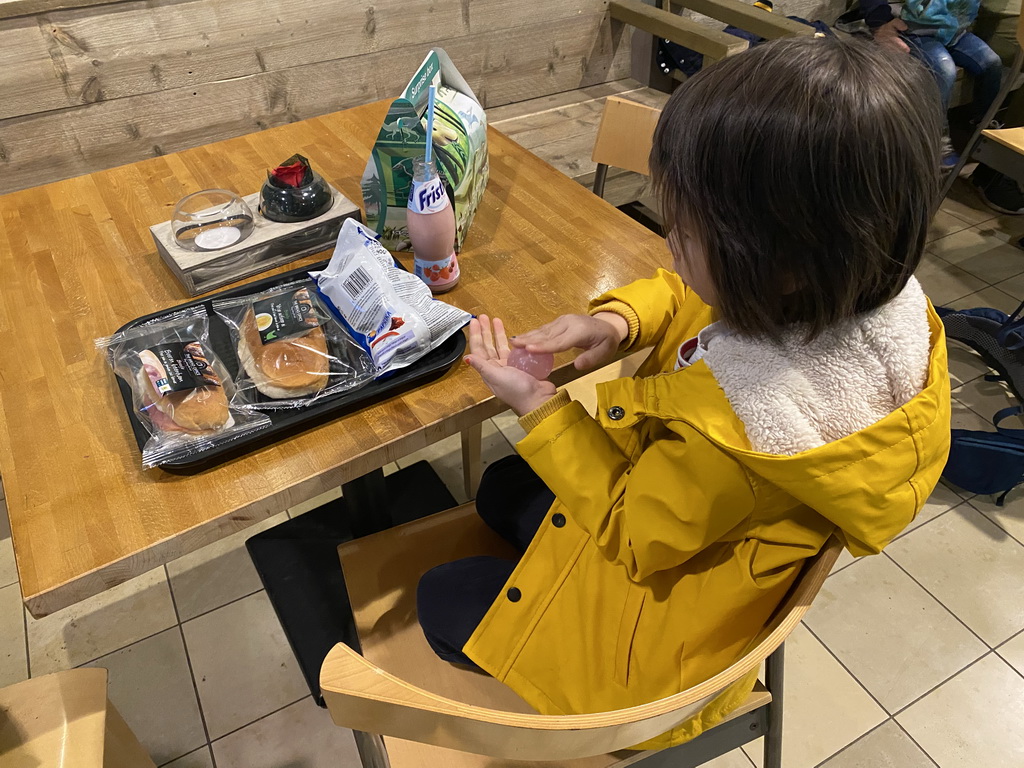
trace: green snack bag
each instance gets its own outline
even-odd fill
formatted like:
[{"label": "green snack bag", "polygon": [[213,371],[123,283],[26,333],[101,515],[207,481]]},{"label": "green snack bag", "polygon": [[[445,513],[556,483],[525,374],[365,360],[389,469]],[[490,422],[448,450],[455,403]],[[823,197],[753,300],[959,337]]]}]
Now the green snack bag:
[{"label": "green snack bag", "polygon": [[406,209],[413,172],[413,158],[424,156],[426,143],[426,114],[429,86],[437,86],[433,135],[433,152],[437,167],[453,205],[456,221],[456,250],[460,251],[488,178],[486,115],[471,89],[443,49],[437,48],[431,50],[402,93],[391,105],[375,143],[362,178],[362,189],[368,226],[381,234],[380,242],[390,250],[406,250],[410,247],[406,216]]}]

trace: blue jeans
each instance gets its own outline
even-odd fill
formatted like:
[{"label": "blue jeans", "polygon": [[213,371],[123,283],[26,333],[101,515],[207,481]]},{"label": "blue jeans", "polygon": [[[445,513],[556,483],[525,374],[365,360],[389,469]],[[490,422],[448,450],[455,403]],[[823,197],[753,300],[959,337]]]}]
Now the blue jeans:
[{"label": "blue jeans", "polygon": [[905,34],[903,39],[908,43],[912,54],[931,70],[939,87],[944,117],[948,110],[956,77],[956,66],[960,66],[974,78],[974,94],[973,103],[974,119],[980,119],[997,96],[1001,85],[1002,71],[1002,61],[987,44],[974,34],[966,32],[948,47],[934,37]]}]

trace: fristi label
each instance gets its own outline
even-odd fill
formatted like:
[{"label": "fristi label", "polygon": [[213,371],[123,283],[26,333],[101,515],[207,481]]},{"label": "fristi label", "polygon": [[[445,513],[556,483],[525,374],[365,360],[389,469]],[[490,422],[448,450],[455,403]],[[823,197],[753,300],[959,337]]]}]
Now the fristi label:
[{"label": "fristi label", "polygon": [[442,181],[439,176],[427,181],[414,181],[411,186],[408,206],[408,210],[417,213],[434,213],[442,211],[450,204]]}]

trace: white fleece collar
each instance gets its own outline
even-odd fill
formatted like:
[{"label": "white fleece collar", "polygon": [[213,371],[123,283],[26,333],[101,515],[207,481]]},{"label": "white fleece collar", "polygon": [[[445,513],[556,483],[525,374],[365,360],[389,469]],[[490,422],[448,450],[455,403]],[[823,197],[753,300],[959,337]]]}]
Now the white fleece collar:
[{"label": "white fleece collar", "polygon": [[884,306],[828,329],[808,344],[797,330],[788,334],[778,344],[733,334],[715,336],[703,358],[744,426],[752,448],[765,453],[791,455],[831,442],[866,428],[911,400],[925,386],[930,352],[930,334],[925,295],[913,276],[901,293]]}]

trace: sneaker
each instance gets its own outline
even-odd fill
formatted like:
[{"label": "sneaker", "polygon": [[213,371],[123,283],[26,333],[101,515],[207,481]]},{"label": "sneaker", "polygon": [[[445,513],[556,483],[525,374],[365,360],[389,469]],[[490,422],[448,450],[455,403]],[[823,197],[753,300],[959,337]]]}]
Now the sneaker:
[{"label": "sneaker", "polygon": [[979,165],[970,178],[979,196],[988,207],[999,213],[1011,215],[1024,215],[1024,192],[1016,181],[984,165]]},{"label": "sneaker", "polygon": [[944,137],[941,142],[940,149],[941,154],[940,167],[942,171],[947,172],[952,171],[960,161],[960,156],[955,151],[948,137]]}]

